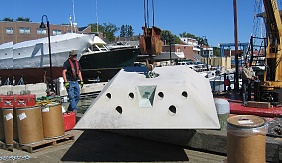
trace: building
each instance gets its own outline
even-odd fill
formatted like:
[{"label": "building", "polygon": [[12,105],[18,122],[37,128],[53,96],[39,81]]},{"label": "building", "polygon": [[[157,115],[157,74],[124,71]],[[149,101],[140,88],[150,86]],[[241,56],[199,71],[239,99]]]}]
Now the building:
[{"label": "building", "polygon": [[[39,28],[39,27],[41,23],[28,22],[22,21],[8,22],[10,21],[0,21],[0,44],[6,43],[9,42],[17,43],[25,41],[37,39],[41,38],[46,37],[48,36],[47,29],[43,29]],[[56,35],[63,34],[71,32],[82,33],[90,33],[91,31],[91,26],[78,28],[77,27],[73,27],[69,25],[54,25],[50,24],[50,35]]]},{"label": "building", "polygon": [[192,58],[186,58],[187,59],[193,59],[194,54],[196,54],[200,55],[201,53],[201,49],[199,47],[198,41],[196,39],[192,38],[185,37],[181,37],[180,39],[182,42],[183,43],[186,45],[188,45],[192,47],[193,49],[193,53],[191,54],[185,54],[185,56],[189,56],[190,57],[192,56]]},{"label": "building", "polygon": [[213,57],[213,48],[212,48],[208,46],[204,45],[200,47],[201,49],[201,56],[204,57],[209,58]]},{"label": "building", "polygon": [[[194,54],[193,47],[193,46],[181,44],[172,44],[171,47],[171,51],[174,52],[183,52],[185,57],[185,59],[193,59]],[[170,45],[163,45],[162,50],[162,52],[170,52]]]}]

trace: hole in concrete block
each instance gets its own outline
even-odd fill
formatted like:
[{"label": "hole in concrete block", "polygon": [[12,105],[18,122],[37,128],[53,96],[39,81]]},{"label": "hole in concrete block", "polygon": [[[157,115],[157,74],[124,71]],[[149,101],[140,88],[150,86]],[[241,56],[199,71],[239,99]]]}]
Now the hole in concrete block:
[{"label": "hole in concrete block", "polygon": [[122,107],[121,106],[117,106],[116,109],[117,112],[121,114],[122,114]]},{"label": "hole in concrete block", "polygon": [[188,93],[185,91],[182,92],[182,97],[185,98],[189,97],[188,96]]},{"label": "hole in concrete block", "polygon": [[132,93],[129,93],[129,99],[132,99],[130,100],[134,99],[134,93],[130,92]]},{"label": "hole in concrete block", "polygon": [[106,99],[109,100],[111,99],[111,94],[109,93],[106,94]]},{"label": "hole in concrete block", "polygon": [[153,106],[155,94],[155,91],[157,86],[155,85],[147,85],[143,86],[138,86],[137,95],[139,97],[138,99],[139,103],[139,107],[144,108],[152,108]]},{"label": "hole in concrete block", "polygon": [[164,97],[164,93],[163,92],[159,92],[158,95],[160,99],[163,99]]},{"label": "hole in concrete block", "polygon": [[176,107],[173,105],[172,104],[169,108],[169,114],[171,115],[175,115],[176,113]]}]

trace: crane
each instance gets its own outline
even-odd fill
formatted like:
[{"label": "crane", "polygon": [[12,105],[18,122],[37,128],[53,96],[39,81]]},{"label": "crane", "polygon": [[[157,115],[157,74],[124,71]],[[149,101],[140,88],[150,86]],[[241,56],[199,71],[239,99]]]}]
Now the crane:
[{"label": "crane", "polygon": [[155,26],[154,25],[154,1],[152,0],[153,18],[153,24],[152,28],[149,28],[148,7],[148,0],[144,0],[144,14],[145,24],[142,28],[144,32],[144,34],[140,37],[139,41],[140,45],[140,50],[142,54],[155,55],[160,55],[160,54],[162,51],[162,42],[160,39],[161,29]]},{"label": "crane", "polygon": [[279,11],[277,1],[275,0],[263,0],[266,16],[266,28],[268,43],[266,51],[266,55],[265,59],[266,63],[266,67],[264,72],[263,81],[261,85],[260,94],[260,101],[272,102],[273,103],[278,104],[282,103],[282,61],[281,63],[282,57],[282,46],[281,42],[282,38],[282,25]]}]

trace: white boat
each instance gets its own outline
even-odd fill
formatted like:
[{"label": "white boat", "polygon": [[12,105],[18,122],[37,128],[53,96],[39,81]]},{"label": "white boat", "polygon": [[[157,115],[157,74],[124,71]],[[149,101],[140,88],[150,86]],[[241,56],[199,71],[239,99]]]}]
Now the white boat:
[{"label": "white boat", "polygon": [[[76,50],[78,54],[78,59],[84,63],[87,59],[87,69],[102,69],[114,67],[121,67],[133,64],[139,52],[134,52],[138,49],[131,49],[132,53],[128,54],[127,57],[131,57],[130,59],[122,57],[123,52],[119,51],[111,51],[105,47],[106,48],[96,48],[94,51],[94,47],[107,44],[95,34],[86,34],[68,33],[66,34],[50,36],[52,64],[52,78],[56,79],[61,76],[63,63],[69,56],[69,51]],[[50,70],[49,47],[48,37],[27,41],[15,44],[2,45],[2,49],[0,46],[0,76],[4,81],[12,77],[17,81],[23,77],[25,83],[32,83],[43,82],[46,80],[50,82]],[[119,60],[108,60],[113,54],[118,56]],[[97,64],[96,61],[109,63],[105,65]],[[86,67],[81,62],[82,68]],[[9,60],[9,64],[5,62]],[[126,63],[122,65],[121,62]],[[10,58],[12,53],[12,59]],[[95,79],[95,76],[91,77]],[[131,51],[129,50],[125,52]]]},{"label": "white boat", "polygon": [[0,69],[12,69],[13,67],[13,42],[10,42],[2,44],[0,46],[0,52],[1,50],[0,56],[1,60],[0,61]]},{"label": "white boat", "polygon": [[[234,89],[235,85],[234,84],[235,80],[235,76],[234,74],[235,72],[231,73],[216,75],[212,75],[208,77],[208,78],[210,82],[211,88],[214,93],[217,92],[222,92],[227,90],[227,88],[224,84],[224,80],[225,78],[224,76],[228,77],[230,81],[230,88],[233,89]],[[239,88],[243,87],[242,86],[242,79],[239,79]],[[215,74],[214,72],[213,74]]]},{"label": "white boat", "polygon": [[[35,68],[40,68],[49,67],[50,65],[48,43],[48,38],[47,37],[39,39],[27,41],[19,43],[13,45],[13,55],[14,53],[13,61],[14,69]],[[52,62],[52,67],[62,67],[63,63],[69,56],[69,50],[76,50],[78,54],[78,59],[80,58],[83,50],[87,47],[96,42],[97,37],[100,41],[101,39],[93,34],[85,34],[67,33],[69,34],[58,35],[50,37],[51,48]]]}]

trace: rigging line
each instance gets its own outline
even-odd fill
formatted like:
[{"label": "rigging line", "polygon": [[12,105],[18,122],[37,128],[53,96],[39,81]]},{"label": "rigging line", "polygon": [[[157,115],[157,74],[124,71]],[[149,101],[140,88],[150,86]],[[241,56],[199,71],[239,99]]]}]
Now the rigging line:
[{"label": "rigging line", "polygon": [[147,11],[146,10],[147,14],[147,22],[149,28],[149,9],[148,4],[149,4],[148,0],[147,1],[147,9],[146,7]]},{"label": "rigging line", "polygon": [[153,18],[153,27],[154,25],[154,0],[152,0],[152,6]]},{"label": "rigging line", "polygon": [[96,1],[96,17],[97,23],[96,24],[97,28],[96,26],[97,32],[99,32],[98,29],[98,15],[97,11],[98,13],[97,8],[98,8],[97,5],[97,0]]},{"label": "rigging line", "polygon": [[144,18],[145,24],[145,28],[147,28],[147,24],[146,15],[146,0],[144,0]]}]

